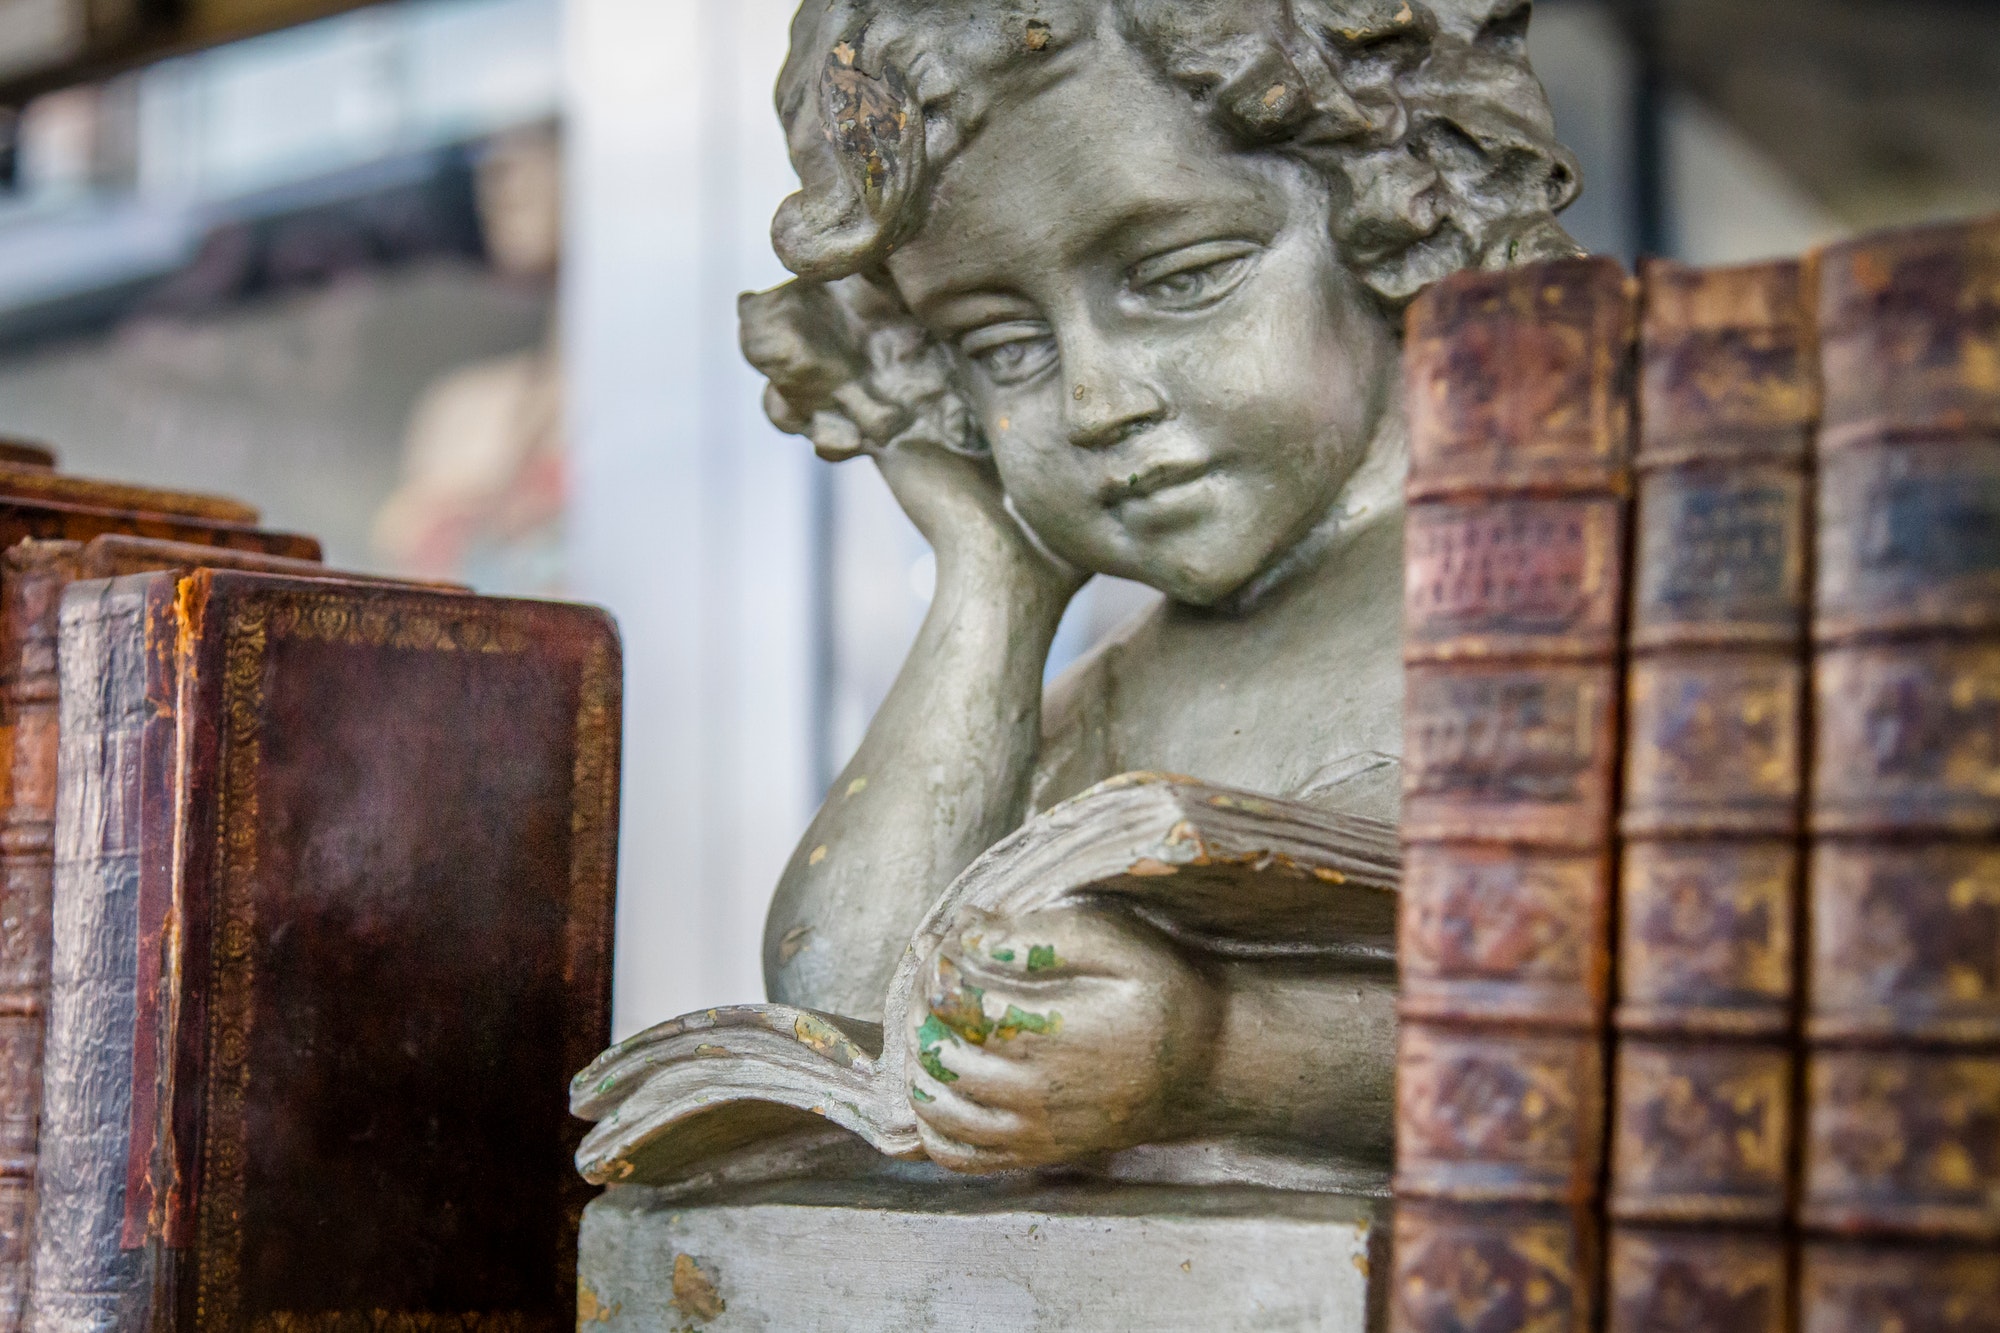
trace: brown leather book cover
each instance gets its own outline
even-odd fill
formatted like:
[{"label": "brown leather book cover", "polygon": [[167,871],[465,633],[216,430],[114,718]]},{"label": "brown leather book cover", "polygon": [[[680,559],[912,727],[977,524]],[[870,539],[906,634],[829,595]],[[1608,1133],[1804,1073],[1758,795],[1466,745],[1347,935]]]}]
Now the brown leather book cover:
[{"label": "brown leather book cover", "polygon": [[54,470],[57,461],[54,451],[45,446],[26,441],[6,439],[0,439],[0,465],[11,467]]},{"label": "brown leather book cover", "polygon": [[567,1079],[608,1043],[622,665],[615,626],[595,608],[202,570],[177,589],[180,863],[170,912],[153,919],[142,899],[139,939],[163,948],[163,983],[140,997],[134,1049],[160,1055],[157,1114],[134,1125],[133,1160],[150,1178],[126,1200],[163,1254],[175,1328],[197,1333],[273,1328],[434,1327],[553,1332],[574,1326],[576,1227],[591,1192],[572,1169],[582,1125],[567,1116]]},{"label": "brown leather book cover", "polygon": [[1412,451],[1406,548],[1405,874],[1398,929],[1401,976],[1394,1328],[1415,1333],[1482,1327],[1585,1331],[1594,1325],[1601,1268],[1594,1217],[1603,1163],[1610,903],[1632,415],[1633,284],[1613,260],[1564,260],[1501,273],[1460,273],[1435,285],[1410,308],[1405,364]]},{"label": "brown leather book cover", "polygon": [[60,474],[34,457],[14,459],[0,455],[0,497],[140,512],[171,518],[187,518],[245,526],[257,524],[260,516],[257,508],[231,498]]},{"label": "brown leather book cover", "polygon": [[[0,482],[0,553],[26,540],[87,542],[102,536],[131,537],[225,549],[318,562],[322,555],[318,540],[297,534],[260,530],[240,523],[15,496]],[[13,714],[9,693],[19,654],[15,611],[0,597],[0,809],[12,802],[7,790],[12,774]],[[53,616],[52,606],[43,610]]]},{"label": "brown leather book cover", "polygon": [[[17,496],[0,480],[0,553],[26,540],[86,542],[102,536],[127,536],[286,557],[316,562],[322,557],[318,540],[297,534],[260,530],[238,522]],[[12,715],[5,688],[18,658],[11,611],[0,608],[0,807],[7,803],[6,785],[11,779]]]},{"label": "brown leather book cover", "polygon": [[1707,271],[1657,261],[1643,267],[1637,511],[1626,720],[1611,1160],[1609,1330],[1636,1333],[1666,1325],[1724,1333],[1785,1333],[1791,1314],[1787,1224],[1794,1156],[1796,986],[1811,495],[1808,463],[1818,414],[1816,330],[1805,267],[1793,261]]},{"label": "brown leather book cover", "polygon": [[1935,1243],[1844,1243],[1824,1241],[1807,1246],[1800,1267],[1803,1314],[1800,1333],[1884,1333],[2000,1333],[2000,1269],[1990,1245],[1955,1245]]},{"label": "brown leather book cover", "polygon": [[1804,1328],[1993,1328],[2000,1302],[2000,769],[2000,218],[1892,233],[1830,248],[1822,254],[1819,296],[1826,415],[1819,441],[1820,500],[1814,673],[1815,729],[1806,1029],[1808,1056],[1802,1219],[1809,1232],[1802,1273]]},{"label": "brown leather book cover", "polygon": [[[286,534],[150,518],[139,520],[149,529],[179,530],[195,541],[174,543],[124,536],[97,537],[89,543],[26,539],[7,552],[0,576],[0,798],[0,1333],[20,1328],[29,1279],[49,941],[56,756],[56,613],[63,586],[73,579],[212,560],[271,561],[260,567],[313,569],[320,548],[313,540]],[[0,500],[0,540],[26,529],[79,532],[114,530],[122,515]]]}]

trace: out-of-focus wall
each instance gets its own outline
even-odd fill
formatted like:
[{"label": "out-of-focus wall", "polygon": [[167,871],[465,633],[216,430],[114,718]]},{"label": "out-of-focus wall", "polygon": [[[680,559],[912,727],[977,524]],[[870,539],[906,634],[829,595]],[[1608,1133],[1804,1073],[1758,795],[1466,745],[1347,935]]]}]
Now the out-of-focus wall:
[{"label": "out-of-focus wall", "polygon": [[761,382],[736,351],[735,296],[784,280],[767,240],[768,219],[794,184],[769,92],[785,52],[792,0],[570,0],[566,24],[568,171],[564,315],[574,464],[571,563],[574,591],[611,607],[622,624],[626,657],[626,727],[615,1029],[622,1035],[687,1009],[762,998],[759,945],[767,897],[814,802],[811,706],[820,665],[813,604],[814,466],[810,448],[773,430],[760,413]]}]

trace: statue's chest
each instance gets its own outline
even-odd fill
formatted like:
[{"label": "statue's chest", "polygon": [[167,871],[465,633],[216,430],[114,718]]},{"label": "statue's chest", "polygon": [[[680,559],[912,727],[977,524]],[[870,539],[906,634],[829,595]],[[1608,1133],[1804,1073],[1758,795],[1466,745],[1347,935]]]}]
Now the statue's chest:
[{"label": "statue's chest", "polygon": [[1355,756],[1400,754],[1402,674],[1394,635],[1326,635],[1311,643],[1276,643],[1263,653],[1245,652],[1241,638],[1228,647],[1170,633],[1162,635],[1145,661],[1126,661],[1114,682],[1107,713],[1119,768],[1181,772],[1207,780],[1282,795],[1302,795],[1342,765],[1355,766]]}]

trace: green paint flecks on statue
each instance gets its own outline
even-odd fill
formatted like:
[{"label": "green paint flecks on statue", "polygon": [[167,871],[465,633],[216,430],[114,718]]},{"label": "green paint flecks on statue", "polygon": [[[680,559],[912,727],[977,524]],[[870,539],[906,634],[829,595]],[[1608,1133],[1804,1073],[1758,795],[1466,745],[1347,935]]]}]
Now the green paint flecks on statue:
[{"label": "green paint flecks on statue", "polygon": [[958,1040],[948,1027],[933,1014],[927,1016],[918,1033],[919,1063],[932,1077],[944,1084],[957,1081],[958,1076],[944,1065],[938,1053],[943,1043]]},{"label": "green paint flecks on statue", "polygon": [[1052,1036],[1060,1030],[1062,1019],[1058,1012],[1052,1011],[1046,1015],[1024,1011],[1010,1004],[992,1034],[999,1040],[1009,1040],[1023,1032]]},{"label": "green paint flecks on statue", "polygon": [[937,966],[937,986],[928,1000],[931,1013],[961,1039],[975,1045],[983,1044],[992,1032],[993,1023],[985,1014],[983,1006],[984,990],[967,982],[957,965],[949,959],[941,959]]},{"label": "green paint flecks on statue", "polygon": [[1029,973],[1054,968],[1058,962],[1054,945],[1036,945],[1030,947],[1026,966]]}]

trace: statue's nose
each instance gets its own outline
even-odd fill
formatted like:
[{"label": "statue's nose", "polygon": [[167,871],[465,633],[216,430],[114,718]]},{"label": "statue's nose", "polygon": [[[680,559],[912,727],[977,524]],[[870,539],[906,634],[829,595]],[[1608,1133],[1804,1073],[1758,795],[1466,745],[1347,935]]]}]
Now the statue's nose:
[{"label": "statue's nose", "polygon": [[1092,379],[1074,378],[1069,385],[1065,415],[1070,443],[1082,449],[1096,450],[1109,448],[1165,419],[1168,411],[1160,396],[1140,380],[1106,377]]}]

